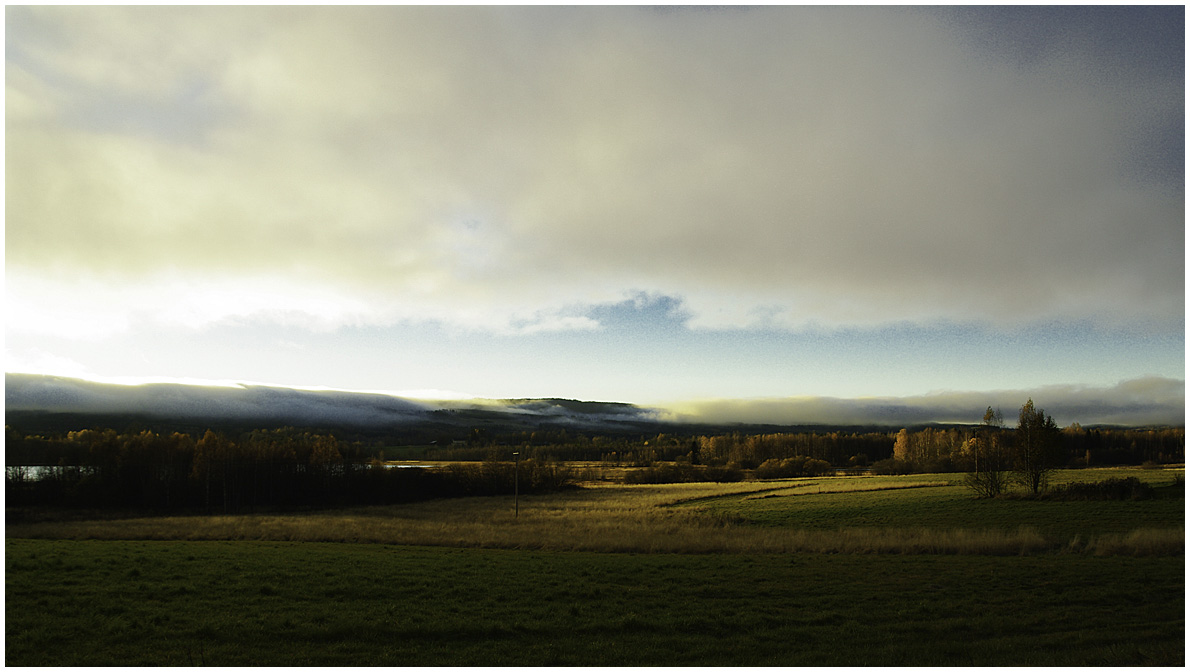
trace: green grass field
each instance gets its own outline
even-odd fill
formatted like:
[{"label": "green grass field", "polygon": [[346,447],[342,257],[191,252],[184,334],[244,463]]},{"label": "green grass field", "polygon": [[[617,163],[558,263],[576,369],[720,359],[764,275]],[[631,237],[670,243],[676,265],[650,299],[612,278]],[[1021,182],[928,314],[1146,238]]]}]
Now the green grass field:
[{"label": "green grass field", "polygon": [[[1074,502],[980,501],[948,482],[954,475],[825,479],[762,483],[603,487],[522,499],[519,519],[504,498],[477,498],[302,515],[149,518],[9,524],[6,529],[6,665],[855,665],[1182,665],[1184,661],[1184,500],[1172,497],[1138,502]],[[1051,543],[1020,547],[959,542],[935,547],[892,543],[912,530],[1013,530],[1023,525],[1042,530]],[[804,552],[806,547],[858,533],[858,541],[841,552]],[[1122,542],[1140,528],[1165,534],[1157,546]],[[1135,475],[1159,485],[1172,481],[1171,472],[1133,470],[1109,475]],[[1061,473],[1062,478],[1105,478],[1091,471]],[[1121,542],[1069,544],[1067,536]]]},{"label": "green grass field", "polygon": [[9,539],[6,545],[6,665],[851,665],[1180,665],[1183,657],[1183,558],[800,555],[647,555],[458,549],[327,543],[71,541]]},{"label": "green grass field", "polygon": [[[1138,527],[1185,529],[1185,499],[1168,497],[1139,501],[1037,501],[1002,499],[973,499],[971,491],[961,485],[962,474],[920,475],[834,479],[792,479],[788,490],[777,490],[756,495],[721,497],[686,503],[719,514],[735,515],[752,524],[822,530],[845,528],[948,528],[1013,530],[1025,525],[1044,535],[1059,538],[1087,537],[1109,533],[1126,533]],[[1128,475],[1158,487],[1171,485],[1175,475],[1157,470],[1102,469],[1058,472],[1056,482],[1063,483],[1073,478],[1092,481]]]}]

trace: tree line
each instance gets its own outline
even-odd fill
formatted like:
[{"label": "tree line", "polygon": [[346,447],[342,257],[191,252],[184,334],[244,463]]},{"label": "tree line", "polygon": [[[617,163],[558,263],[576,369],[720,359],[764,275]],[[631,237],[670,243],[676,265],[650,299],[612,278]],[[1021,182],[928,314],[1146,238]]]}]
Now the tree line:
[{"label": "tree line", "polygon": [[208,430],[198,438],[186,433],[158,433],[148,430],[120,434],[112,429],[75,431],[55,438],[20,436],[9,428],[6,473],[6,507],[49,504],[77,507],[127,507],[139,509],[232,512],[279,508],[388,504],[447,497],[544,492],[565,488],[574,480],[569,469],[529,459],[512,464],[491,461],[474,464],[452,464],[434,468],[389,468],[364,446],[342,442],[333,435],[288,429],[253,431],[237,438]]},{"label": "tree line", "polygon": [[[558,463],[585,461],[620,467],[679,466],[640,477],[731,480],[824,475],[838,469],[894,474],[921,472],[966,472],[975,491],[993,497],[1015,479],[1031,490],[1043,489],[1048,468],[1184,462],[1184,428],[1139,429],[1059,427],[1029,401],[1022,409],[1017,427],[1006,427],[1000,412],[989,408],[980,425],[906,428],[895,431],[820,431],[698,434],[666,433],[637,437],[577,434],[559,430],[496,433],[474,430],[464,438],[426,447],[420,457],[430,460],[475,462],[432,469],[387,468],[382,462],[386,442],[346,441],[333,432],[283,428],[231,433],[96,429],[29,435],[6,425],[6,490],[8,505],[51,503],[84,506],[125,506],[164,510],[242,511],[256,508],[394,503],[437,497],[543,491],[568,486],[574,473]],[[1023,464],[1043,465],[1042,471],[1027,481]],[[520,466],[512,464],[514,453],[519,453]]]},{"label": "tree line", "polygon": [[[791,432],[734,431],[691,435],[680,431],[639,436],[593,436],[557,430],[498,433],[474,430],[467,438],[425,449],[421,458],[444,460],[510,460],[513,451],[542,460],[601,462],[606,465],[641,467],[663,462],[756,469],[766,461],[800,457],[824,461],[836,468],[871,468],[881,473],[960,472],[973,470],[976,459],[972,440],[986,429],[981,425],[908,427],[895,431],[845,431],[834,429]],[[1135,429],[1107,427],[1084,428],[1075,423],[1060,430],[1059,464],[1066,467],[1137,465],[1147,462],[1171,463],[1184,461],[1184,428],[1178,427]],[[1016,428],[1002,428],[1010,439]]]}]

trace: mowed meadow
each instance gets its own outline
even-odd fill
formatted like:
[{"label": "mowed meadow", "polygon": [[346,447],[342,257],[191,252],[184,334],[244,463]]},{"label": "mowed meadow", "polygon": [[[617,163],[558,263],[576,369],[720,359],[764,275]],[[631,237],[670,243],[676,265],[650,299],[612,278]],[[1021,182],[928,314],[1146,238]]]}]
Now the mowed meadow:
[{"label": "mowed meadow", "polygon": [[6,528],[6,664],[13,665],[381,665],[1182,665],[1184,661],[1184,502],[1181,469],[1089,469],[1056,472],[1055,484],[1131,476],[1153,486],[1155,497],[1140,500],[1074,501],[973,497],[958,474],[825,477],[713,484],[619,485],[596,483],[554,494],[466,498],[302,513],[148,517],[27,516]]}]

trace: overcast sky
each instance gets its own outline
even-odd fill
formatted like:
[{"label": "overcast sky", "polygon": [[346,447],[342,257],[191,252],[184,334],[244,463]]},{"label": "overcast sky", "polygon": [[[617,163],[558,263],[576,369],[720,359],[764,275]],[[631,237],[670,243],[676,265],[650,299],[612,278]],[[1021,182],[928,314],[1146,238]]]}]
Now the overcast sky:
[{"label": "overcast sky", "polygon": [[649,403],[803,397],[907,397],[951,391],[1031,390],[1059,384],[1117,391],[1122,380],[1185,379],[1184,7],[1152,8],[774,8],[750,9],[343,7],[6,7],[6,370],[101,377],[221,379],[367,390],[435,390],[487,397],[553,396]]}]

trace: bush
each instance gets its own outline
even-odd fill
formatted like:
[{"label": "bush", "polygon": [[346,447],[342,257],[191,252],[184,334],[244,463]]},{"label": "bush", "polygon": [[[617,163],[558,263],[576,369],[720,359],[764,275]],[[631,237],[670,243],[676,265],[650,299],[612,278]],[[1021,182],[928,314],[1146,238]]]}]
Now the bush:
[{"label": "bush", "polygon": [[744,480],[744,471],[740,468],[732,464],[722,467],[707,467],[702,471],[703,478],[699,480],[723,483],[726,482],[738,482]]},{"label": "bush", "polygon": [[624,473],[622,482],[626,484],[651,484],[705,482],[735,482],[742,481],[744,477],[744,472],[738,465],[730,464],[724,467],[702,467],[686,464],[667,464],[663,463],[649,467],[630,470]]},{"label": "bush", "polygon": [[530,491],[537,492],[551,492],[561,490],[575,485],[576,475],[573,469],[554,462],[544,462],[536,460],[527,460],[521,467],[528,467],[528,480]]},{"label": "bush", "polygon": [[951,456],[944,456],[936,459],[930,460],[920,465],[917,471],[924,473],[952,473],[970,470],[966,460],[956,460]]},{"label": "bush", "polygon": [[914,473],[915,469],[912,462],[895,458],[889,458],[878,461],[872,465],[872,469],[873,473],[879,475],[904,475]]},{"label": "bush", "polygon": [[765,461],[756,468],[755,473],[756,477],[760,479],[768,479],[785,478],[801,476],[801,468],[805,458],[788,458],[783,460],[774,458]]},{"label": "bush", "polygon": [[436,496],[480,496],[507,495],[517,491],[524,493],[538,493],[558,491],[574,484],[573,470],[561,465],[528,459],[517,464],[504,462],[490,461],[478,464],[451,464],[422,475],[431,477],[435,482]]},{"label": "bush", "polygon": [[689,482],[692,469],[689,465],[659,464],[648,467],[630,469],[624,473],[622,480],[624,484],[655,484]]},{"label": "bush", "polygon": [[791,458],[781,459],[769,459],[756,468],[756,477],[762,479],[788,478],[827,475],[833,474],[834,468],[827,461],[801,456],[796,456]]},{"label": "bush", "polygon": [[803,468],[806,476],[822,476],[834,474],[834,469],[828,461],[812,458],[807,460]]},{"label": "bush", "polygon": [[1064,501],[1124,501],[1153,499],[1155,490],[1148,484],[1140,481],[1134,477],[1127,478],[1114,478],[1092,483],[1078,482],[1057,486],[1036,496],[1037,499]]},{"label": "bush", "polygon": [[979,498],[991,498],[1001,495],[1007,487],[1009,479],[1009,473],[1005,471],[987,470],[988,471],[969,472],[965,477],[963,482],[965,486],[974,491]]}]

